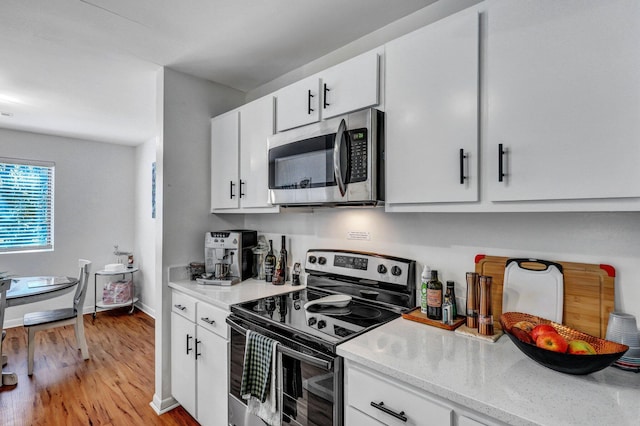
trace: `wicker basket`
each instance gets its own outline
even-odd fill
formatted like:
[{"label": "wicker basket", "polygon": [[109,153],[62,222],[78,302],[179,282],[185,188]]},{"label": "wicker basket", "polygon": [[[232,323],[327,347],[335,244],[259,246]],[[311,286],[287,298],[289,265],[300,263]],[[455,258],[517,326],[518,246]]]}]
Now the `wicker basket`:
[{"label": "wicker basket", "polygon": [[[588,374],[606,368],[618,359],[628,350],[628,346],[589,335],[561,324],[556,323],[544,318],[524,313],[514,312],[505,312],[500,317],[500,322],[504,331],[521,351],[538,363],[554,370],[570,374]],[[596,355],[586,355],[555,352],[535,346],[534,344],[523,342],[513,335],[511,331],[512,326],[519,321],[528,321],[536,325],[541,324],[551,324],[561,336],[568,341],[575,340],[584,340],[591,344],[596,351]]]}]

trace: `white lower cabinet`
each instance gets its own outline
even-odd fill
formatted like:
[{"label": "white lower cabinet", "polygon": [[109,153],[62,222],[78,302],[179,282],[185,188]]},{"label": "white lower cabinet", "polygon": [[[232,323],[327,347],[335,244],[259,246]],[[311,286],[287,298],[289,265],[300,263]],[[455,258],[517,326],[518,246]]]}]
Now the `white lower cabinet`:
[{"label": "white lower cabinet", "polygon": [[173,397],[203,426],[228,425],[228,390],[227,377],[228,353],[227,349],[228,339],[225,319],[229,312],[174,291],[172,297],[171,334],[171,384]]},{"label": "white lower cabinet", "polygon": [[398,425],[433,426],[479,426],[500,425],[501,423],[466,409],[438,396],[429,393],[345,359],[345,426],[387,425],[392,426]]}]

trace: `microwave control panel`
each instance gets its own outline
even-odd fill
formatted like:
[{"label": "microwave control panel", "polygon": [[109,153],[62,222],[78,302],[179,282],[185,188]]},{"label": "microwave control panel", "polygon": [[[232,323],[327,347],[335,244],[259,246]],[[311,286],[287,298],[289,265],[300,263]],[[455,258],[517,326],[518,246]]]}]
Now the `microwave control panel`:
[{"label": "microwave control panel", "polygon": [[350,143],[350,165],[349,182],[351,183],[367,181],[368,132],[366,128],[365,128],[348,131]]}]

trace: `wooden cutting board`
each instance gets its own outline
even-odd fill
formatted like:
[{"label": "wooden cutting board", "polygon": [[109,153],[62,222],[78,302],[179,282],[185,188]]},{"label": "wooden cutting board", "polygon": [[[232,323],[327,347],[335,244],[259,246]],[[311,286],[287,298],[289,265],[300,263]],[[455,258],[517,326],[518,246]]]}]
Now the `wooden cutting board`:
[{"label": "wooden cutting board", "polygon": [[[615,270],[611,265],[575,263],[554,260],[563,266],[564,281],[563,324],[580,331],[598,337],[605,338],[609,315],[614,309],[614,298]],[[510,258],[480,254],[475,257],[475,272],[492,277],[492,312],[496,323],[502,313],[503,289],[503,283],[506,261]]]}]

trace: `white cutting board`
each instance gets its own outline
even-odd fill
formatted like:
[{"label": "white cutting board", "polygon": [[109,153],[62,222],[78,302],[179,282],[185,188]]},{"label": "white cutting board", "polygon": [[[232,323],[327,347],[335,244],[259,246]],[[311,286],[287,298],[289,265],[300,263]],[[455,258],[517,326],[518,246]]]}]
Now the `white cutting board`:
[{"label": "white cutting board", "polygon": [[[502,312],[523,312],[549,319],[558,323],[562,323],[564,293],[563,292],[563,279],[562,266],[557,263],[534,259],[510,259],[506,262],[503,289],[503,301]],[[540,270],[529,269],[526,267],[534,263],[546,269]]]}]

